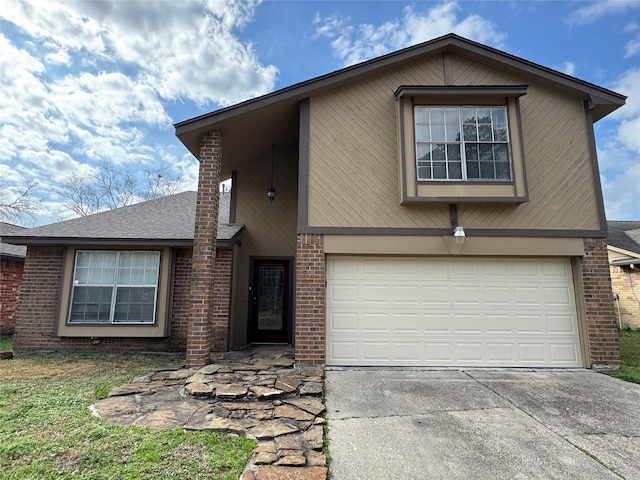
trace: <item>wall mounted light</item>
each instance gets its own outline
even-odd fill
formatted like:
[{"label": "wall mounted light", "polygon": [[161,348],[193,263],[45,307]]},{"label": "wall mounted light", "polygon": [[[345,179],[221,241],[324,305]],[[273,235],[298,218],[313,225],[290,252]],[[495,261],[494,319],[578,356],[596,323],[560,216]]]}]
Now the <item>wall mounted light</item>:
[{"label": "wall mounted light", "polygon": [[453,231],[453,236],[455,240],[455,243],[460,245],[464,244],[466,235],[465,234],[464,228],[461,226],[456,226]]},{"label": "wall mounted light", "polygon": [[271,182],[270,186],[267,190],[267,197],[271,203],[275,200],[276,196],[276,190],[273,186],[273,180],[274,158],[274,152],[275,144],[272,144],[271,149]]}]

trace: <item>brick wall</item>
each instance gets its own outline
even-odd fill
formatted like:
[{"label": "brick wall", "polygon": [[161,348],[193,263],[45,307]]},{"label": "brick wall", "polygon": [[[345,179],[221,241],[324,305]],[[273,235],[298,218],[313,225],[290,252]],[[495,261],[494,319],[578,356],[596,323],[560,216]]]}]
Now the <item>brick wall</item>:
[{"label": "brick wall", "polygon": [[218,349],[222,343],[226,346],[228,334],[220,324],[212,325],[214,306],[216,240],[218,221],[220,172],[223,146],[221,132],[214,130],[202,135],[200,139],[199,174],[196,210],[192,267],[191,302],[191,309],[188,326],[186,360],[187,366],[201,366],[209,361],[212,345],[212,329],[215,328],[218,335],[224,339],[218,338],[215,345]]},{"label": "brick wall", "polygon": [[191,265],[192,256],[190,248],[176,249],[172,307],[172,320],[170,338],[148,338],[102,337],[99,345],[93,345],[87,337],[56,337],[55,333],[59,304],[59,284],[62,270],[64,249],[60,247],[29,247],[24,266],[23,281],[18,305],[17,320],[14,337],[14,347],[15,351],[26,350],[103,350],[165,352],[184,352],[186,347],[187,327],[190,309]]},{"label": "brick wall", "polygon": [[619,294],[619,308],[620,320],[623,327],[640,328],[640,269],[632,269],[628,266],[621,267],[619,266],[611,266],[610,270],[613,292]]},{"label": "brick wall", "polygon": [[584,294],[588,341],[591,358],[591,368],[597,368],[614,367],[620,365],[620,357],[616,315],[611,282],[606,244],[606,238],[584,238],[585,256],[581,259],[580,264]]},{"label": "brick wall", "polygon": [[188,322],[191,305],[190,298],[192,253],[192,248],[180,248],[175,250],[174,260],[173,289],[171,311],[171,321],[170,340],[171,350],[176,351],[186,351]]},{"label": "brick wall", "polygon": [[325,364],[325,259],[322,235],[299,234],[297,238],[296,267],[296,285],[295,292],[296,298],[295,319],[295,359],[297,363],[318,364]]},{"label": "brick wall", "polygon": [[13,333],[15,325],[15,320],[18,300],[23,272],[24,266],[24,260],[8,259],[0,259],[0,334],[5,335],[9,335]]},{"label": "brick wall", "polygon": [[232,274],[233,254],[233,250],[218,250],[216,256],[215,282],[213,292],[213,305],[211,319],[212,351],[217,352],[223,352],[228,350],[230,310],[231,306],[231,292]]}]

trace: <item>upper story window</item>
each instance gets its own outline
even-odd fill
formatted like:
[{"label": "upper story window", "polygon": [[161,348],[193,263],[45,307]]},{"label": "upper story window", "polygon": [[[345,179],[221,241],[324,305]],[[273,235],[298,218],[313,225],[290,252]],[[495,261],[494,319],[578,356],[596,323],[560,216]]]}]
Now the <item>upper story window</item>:
[{"label": "upper story window", "polygon": [[395,93],[397,101],[398,152],[400,204],[428,202],[466,203],[522,203],[528,201],[524,149],[524,137],[520,99],[528,91],[524,85],[486,85],[435,86],[400,86]]},{"label": "upper story window", "polygon": [[155,320],[160,261],[160,251],[90,251],[80,250],[76,252],[69,319],[69,323],[153,324]]},{"label": "upper story window", "polygon": [[442,180],[511,180],[511,173],[509,155],[507,112],[505,106],[414,106],[414,122],[416,145],[417,181]]}]

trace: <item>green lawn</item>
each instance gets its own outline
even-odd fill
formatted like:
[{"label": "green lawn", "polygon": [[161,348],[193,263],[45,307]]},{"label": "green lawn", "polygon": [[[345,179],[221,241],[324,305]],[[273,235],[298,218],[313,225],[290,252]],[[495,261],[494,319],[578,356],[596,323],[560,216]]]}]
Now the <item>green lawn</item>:
[{"label": "green lawn", "polygon": [[621,365],[619,370],[605,373],[611,376],[630,382],[640,384],[640,330],[620,330],[619,333],[621,357]]},{"label": "green lawn", "polygon": [[[253,440],[243,437],[205,432],[186,432],[181,429],[165,430],[115,426],[92,416],[88,408],[97,399],[105,396],[110,388],[169,363],[184,360],[174,356],[125,353],[89,352],[85,353],[19,353],[11,360],[0,360],[0,477],[5,480],[92,479],[205,479],[238,480],[255,445]],[[0,351],[10,350],[11,342],[5,336],[0,341]]]}]

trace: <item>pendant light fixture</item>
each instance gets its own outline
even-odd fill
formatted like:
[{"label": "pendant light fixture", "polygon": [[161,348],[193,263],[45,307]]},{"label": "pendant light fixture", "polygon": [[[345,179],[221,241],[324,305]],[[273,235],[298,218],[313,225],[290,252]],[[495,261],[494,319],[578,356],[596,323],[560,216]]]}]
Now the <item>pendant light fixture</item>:
[{"label": "pendant light fixture", "polygon": [[267,196],[270,202],[272,203],[275,199],[276,195],[276,191],[274,187],[273,186],[273,180],[274,158],[274,154],[275,144],[272,144],[271,149],[271,182],[270,186],[267,190]]}]

